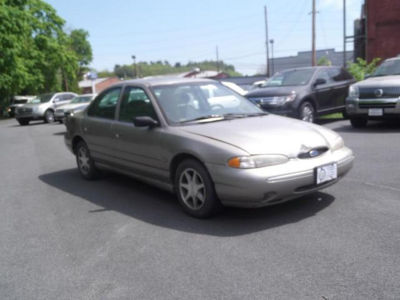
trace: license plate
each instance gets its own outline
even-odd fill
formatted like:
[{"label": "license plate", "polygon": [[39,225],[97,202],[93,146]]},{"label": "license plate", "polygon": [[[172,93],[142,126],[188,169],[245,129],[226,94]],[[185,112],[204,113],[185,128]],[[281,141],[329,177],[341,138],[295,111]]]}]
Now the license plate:
[{"label": "license plate", "polygon": [[317,185],[330,181],[337,179],[337,165],[338,164],[335,163],[331,164],[319,167],[316,170],[316,183]]},{"label": "license plate", "polygon": [[369,109],[368,114],[370,116],[383,116],[383,109]]}]

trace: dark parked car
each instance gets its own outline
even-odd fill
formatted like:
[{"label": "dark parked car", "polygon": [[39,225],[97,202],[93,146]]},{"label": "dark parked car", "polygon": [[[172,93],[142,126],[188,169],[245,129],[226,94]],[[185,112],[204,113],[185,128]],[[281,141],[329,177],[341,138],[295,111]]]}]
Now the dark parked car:
[{"label": "dark parked car", "polygon": [[345,101],[348,94],[348,89],[351,84],[355,82],[353,78],[345,69],[338,67],[308,67],[302,68],[292,69],[280,72],[271,77],[262,88],[250,92],[245,96],[265,110],[269,112],[298,118],[305,121],[312,122],[320,115],[329,114],[339,112],[345,112]]},{"label": "dark parked car", "polygon": [[385,60],[376,71],[365,80],[352,85],[349,90],[349,96],[347,100],[347,113],[353,127],[358,128],[365,127],[369,120],[384,120],[391,119],[400,120],[400,57],[396,57]]}]

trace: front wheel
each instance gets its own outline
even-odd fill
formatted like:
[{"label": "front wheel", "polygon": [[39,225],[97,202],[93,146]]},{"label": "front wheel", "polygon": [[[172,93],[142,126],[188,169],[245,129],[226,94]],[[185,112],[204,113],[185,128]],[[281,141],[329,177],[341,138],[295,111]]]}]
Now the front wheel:
[{"label": "front wheel", "polygon": [[306,122],[313,123],[315,120],[315,111],[314,107],[311,103],[306,101],[302,103],[299,109],[299,115],[300,119]]},{"label": "front wheel", "polygon": [[355,117],[351,118],[350,117],[350,121],[353,128],[362,128],[366,127],[367,123],[368,123],[368,119],[366,118],[359,118],[361,117],[353,118]]},{"label": "front wheel", "polygon": [[29,124],[29,119],[18,119],[18,121],[21,126],[25,126]]},{"label": "front wheel", "polygon": [[50,123],[54,122],[55,118],[54,117],[54,112],[51,110],[47,110],[45,113],[45,123]]},{"label": "front wheel", "polygon": [[214,185],[210,176],[204,166],[199,162],[193,159],[184,160],[178,167],[175,177],[175,186],[178,199],[185,212],[194,217],[199,218],[206,218],[211,216],[218,212],[222,207],[214,188]]},{"label": "front wheel", "polygon": [[88,148],[85,142],[82,141],[77,144],[75,150],[78,169],[82,177],[88,180],[91,180],[96,179],[100,176],[100,172],[96,167],[94,161],[91,156]]}]

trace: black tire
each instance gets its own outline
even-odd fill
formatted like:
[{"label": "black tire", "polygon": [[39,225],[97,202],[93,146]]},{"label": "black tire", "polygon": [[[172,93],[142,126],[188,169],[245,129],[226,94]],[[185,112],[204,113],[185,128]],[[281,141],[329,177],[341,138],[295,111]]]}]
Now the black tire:
[{"label": "black tire", "polygon": [[44,119],[45,123],[51,123],[55,121],[54,114],[54,112],[50,109],[49,109],[45,112]]},{"label": "black tire", "polygon": [[25,126],[29,124],[30,120],[28,119],[17,119],[17,120],[21,126]]},{"label": "black tire", "polygon": [[[193,159],[188,159],[180,163],[176,171],[175,178],[174,180],[176,193],[179,201],[184,211],[191,216],[198,218],[207,218],[214,215],[222,209],[222,205],[216,194],[213,181],[205,167],[199,162]],[[194,180],[190,182],[197,184],[199,186],[203,185],[205,187],[195,190],[194,188],[188,189],[184,187],[188,181],[186,175],[190,176],[192,173]],[[190,196],[185,199],[185,194]],[[198,196],[202,195],[202,197]]]},{"label": "black tire", "polygon": [[367,126],[368,120],[367,118],[357,117],[353,117],[349,119],[353,128],[365,128]]},{"label": "black tire", "polygon": [[349,116],[346,110],[345,109],[342,113],[343,119],[348,120],[349,118]]},{"label": "black tire", "polygon": [[[82,177],[88,180],[92,180],[96,179],[100,177],[101,173],[96,167],[94,161],[91,156],[88,148],[85,142],[81,141],[76,145],[75,150],[75,152],[78,169]],[[86,158],[82,155],[85,154]]]},{"label": "black tire", "polygon": [[307,122],[314,123],[316,118],[316,114],[314,106],[308,101],[305,101],[300,105],[298,113],[299,119],[304,121]]}]

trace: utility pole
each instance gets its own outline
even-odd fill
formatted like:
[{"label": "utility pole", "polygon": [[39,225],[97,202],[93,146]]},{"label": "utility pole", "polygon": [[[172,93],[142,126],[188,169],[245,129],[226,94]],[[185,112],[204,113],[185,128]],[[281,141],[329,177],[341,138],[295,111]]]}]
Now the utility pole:
[{"label": "utility pole", "polygon": [[343,67],[346,68],[346,59],[347,61],[346,54],[346,47],[347,39],[346,34],[347,36],[346,29],[346,24],[347,26],[346,17],[346,0],[343,0]]},{"label": "utility pole", "polygon": [[266,76],[269,77],[270,77],[269,62],[269,40],[268,23],[268,19],[267,6],[264,6],[265,21],[266,39]]},{"label": "utility pole", "polygon": [[134,55],[132,55],[132,57],[134,65],[134,77],[135,79],[139,76],[137,76],[137,71],[136,56]]},{"label": "utility pole", "polygon": [[217,45],[216,47],[216,61],[217,71],[219,74],[220,70],[219,55],[219,50]]},{"label": "utility pole", "polygon": [[272,69],[271,74],[273,76],[275,72],[274,63],[274,39],[272,39],[270,40],[271,46],[271,71]]},{"label": "utility pole", "polygon": [[316,66],[317,65],[316,50],[316,12],[316,0],[312,0],[312,66]]}]

